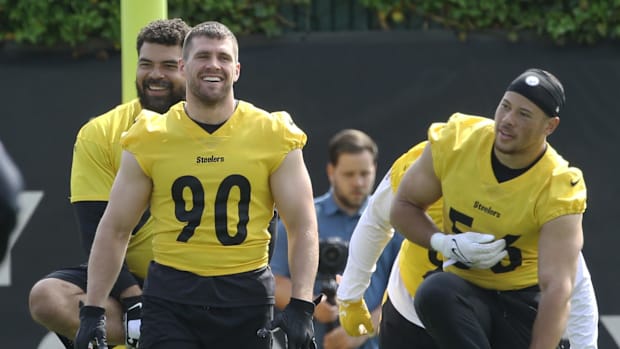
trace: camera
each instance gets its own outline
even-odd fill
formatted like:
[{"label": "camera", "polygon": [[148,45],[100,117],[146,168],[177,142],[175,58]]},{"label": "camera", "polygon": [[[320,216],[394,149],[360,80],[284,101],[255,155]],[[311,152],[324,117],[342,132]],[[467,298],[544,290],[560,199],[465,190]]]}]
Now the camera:
[{"label": "camera", "polygon": [[319,243],[319,264],[317,278],[322,293],[326,294],[327,300],[330,304],[336,304],[335,296],[337,288],[336,275],[343,273],[347,261],[349,242],[337,237],[329,237],[331,238],[321,239]]}]

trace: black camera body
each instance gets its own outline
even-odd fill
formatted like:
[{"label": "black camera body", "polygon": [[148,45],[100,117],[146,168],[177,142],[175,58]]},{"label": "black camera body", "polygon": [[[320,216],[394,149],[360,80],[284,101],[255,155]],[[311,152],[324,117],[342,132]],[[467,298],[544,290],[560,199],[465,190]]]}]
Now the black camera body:
[{"label": "black camera body", "polygon": [[319,284],[321,292],[325,294],[329,303],[336,304],[336,299],[335,301],[337,286],[336,275],[344,272],[348,256],[349,242],[337,237],[331,237],[319,240],[319,264],[317,276],[317,281]]}]

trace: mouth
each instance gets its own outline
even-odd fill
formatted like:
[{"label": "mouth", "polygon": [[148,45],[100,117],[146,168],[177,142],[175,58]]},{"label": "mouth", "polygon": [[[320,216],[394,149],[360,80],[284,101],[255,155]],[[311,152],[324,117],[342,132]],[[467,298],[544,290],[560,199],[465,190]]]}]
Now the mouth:
[{"label": "mouth", "polygon": [[223,79],[221,77],[217,76],[206,76],[202,78],[202,80],[207,82],[216,83],[223,81]]},{"label": "mouth", "polygon": [[156,93],[166,92],[166,91],[170,90],[171,86],[171,84],[167,82],[163,81],[149,81],[145,83],[145,90]]},{"label": "mouth", "polygon": [[499,129],[497,132],[499,136],[503,139],[512,139],[515,137],[512,133],[505,130]]}]

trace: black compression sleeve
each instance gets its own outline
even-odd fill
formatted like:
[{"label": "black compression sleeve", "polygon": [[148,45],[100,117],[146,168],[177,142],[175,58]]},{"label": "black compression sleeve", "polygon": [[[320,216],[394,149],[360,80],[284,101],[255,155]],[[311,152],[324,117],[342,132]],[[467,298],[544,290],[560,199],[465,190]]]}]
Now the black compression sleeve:
[{"label": "black compression sleeve", "polygon": [[[98,224],[104,212],[107,205],[107,201],[83,201],[73,203],[74,210],[78,223],[81,236],[82,246],[87,256],[91,253],[90,252]],[[112,290],[111,295],[116,298],[119,298],[120,293],[131,286],[139,284],[135,277],[130,272],[125,262],[123,264],[119,276]]]}]

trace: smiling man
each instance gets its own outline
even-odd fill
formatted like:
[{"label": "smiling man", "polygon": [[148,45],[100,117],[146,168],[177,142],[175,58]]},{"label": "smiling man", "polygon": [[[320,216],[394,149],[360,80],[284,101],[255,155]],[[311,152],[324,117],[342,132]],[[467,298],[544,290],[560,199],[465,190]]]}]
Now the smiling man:
[{"label": "smiling man", "polygon": [[[71,174],[71,200],[79,225],[84,251],[89,254],[97,226],[107,205],[113,181],[120,166],[122,149],[120,143],[120,136],[132,126],[143,109],[147,109],[162,113],[185,97],[185,80],[177,65],[181,57],[183,40],[190,27],[180,19],[155,20],[142,28],[137,38],[138,62],[135,82],[139,98],[120,105],[86,123],[81,129],[75,142]],[[149,261],[153,258],[151,246],[152,221],[147,213],[134,229],[127,251],[127,255],[119,276],[104,306],[108,315],[108,341],[112,344],[126,343],[130,346],[137,347],[139,332],[127,333],[121,320],[127,309],[135,309],[128,315],[129,321],[138,321],[142,281],[146,275]],[[67,348],[73,348],[71,341],[79,326],[78,303],[85,300],[87,273],[86,264],[54,271],[35,284],[30,293],[30,309],[33,319],[57,334]]]},{"label": "smiling man", "polygon": [[[557,129],[565,103],[564,89],[558,78],[546,71],[534,68],[526,70],[510,83],[500,100],[493,119],[456,113],[447,122],[432,124],[428,132],[428,142],[421,155],[405,173],[392,203],[390,214],[392,225],[410,240],[443,255],[445,272],[431,275],[424,279],[416,291],[414,305],[420,320],[439,348],[471,348],[536,349],[557,347],[567,322],[583,238],[582,220],[586,205],[586,187],[580,169],[571,166],[546,140]],[[427,208],[443,196],[443,226],[437,226],[426,213]]]},{"label": "smiling man", "polygon": [[[140,347],[153,349],[246,348],[271,349],[271,337],[267,331],[279,326],[288,334],[290,348],[311,349],[314,344],[312,287],[318,263],[318,234],[310,178],[301,152],[308,138],[286,112],[268,112],[249,103],[235,98],[233,86],[240,76],[239,50],[236,36],[223,24],[211,21],[198,24],[186,36],[179,68],[186,78],[186,102],[175,104],[165,115],[146,111],[121,139],[123,153],[119,173],[114,182],[109,203],[97,230],[89,262],[87,299],[80,312],[81,324],[75,341],[77,349],[86,349],[93,340],[105,346],[105,300],[122,266],[123,257],[132,229],[148,207],[156,224],[153,228],[153,259],[145,282]],[[268,264],[270,235],[269,228],[275,206],[287,226],[293,275],[293,286],[289,307],[272,322],[274,298],[274,279]],[[196,158],[221,159],[217,161],[196,162]]]}]

